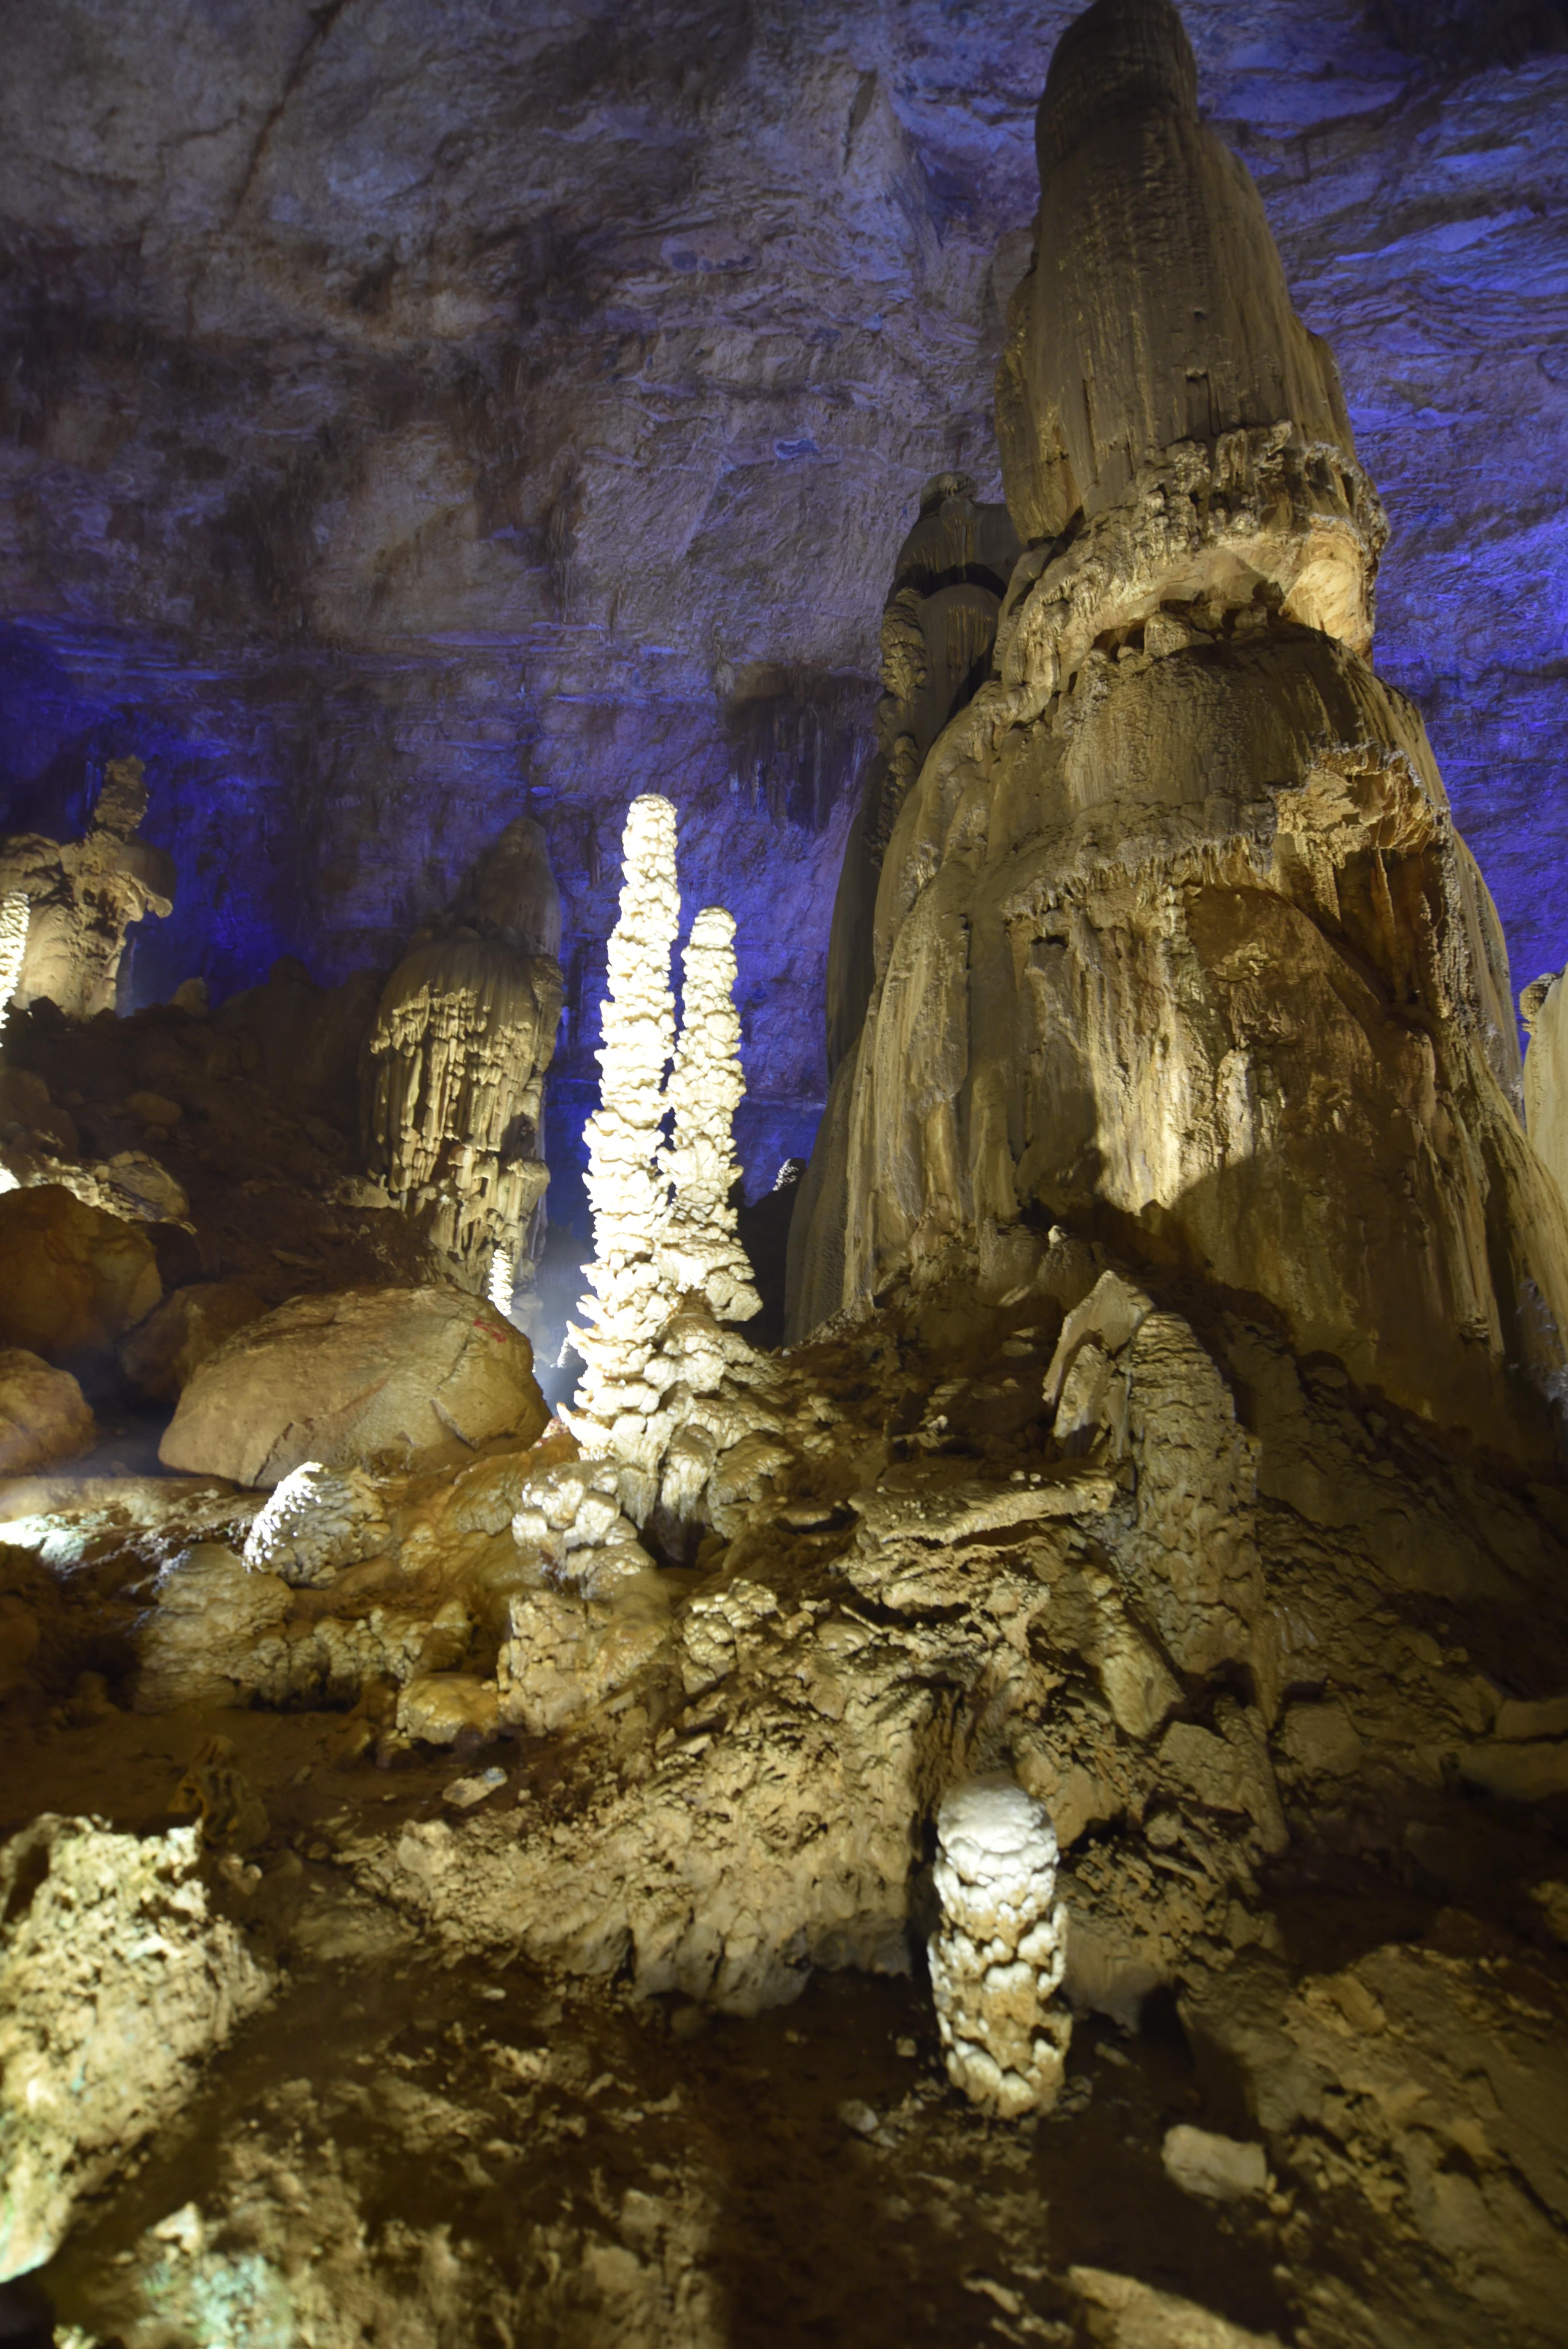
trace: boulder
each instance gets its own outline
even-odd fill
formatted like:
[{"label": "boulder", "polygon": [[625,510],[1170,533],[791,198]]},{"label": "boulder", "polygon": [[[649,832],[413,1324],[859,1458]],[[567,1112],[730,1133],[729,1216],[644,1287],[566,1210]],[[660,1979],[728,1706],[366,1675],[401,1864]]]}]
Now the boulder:
[{"label": "boulder", "polygon": [[530,1343],[487,1303],[457,1291],[431,1287],[409,1289],[358,1289],[295,1299],[239,1330],[195,1370],[160,1447],[162,1463],[252,1485],[273,1485],[307,1461],[327,1467],[421,1471],[460,1463],[479,1445],[501,1435],[531,1444],[546,1424],[548,1412],[533,1378]]},{"label": "boulder", "polygon": [[97,1436],[96,1422],[75,1378],[23,1348],[0,1350],[0,1475],[15,1475],[54,1461],[77,1456],[91,1448]]},{"label": "boulder", "polygon": [[144,1229],[85,1203],[59,1185],[46,1185],[0,1195],[0,1344],[26,1349],[57,1363],[110,1350],[119,1336],[143,1319],[160,1302],[161,1288],[153,1246]]},{"label": "boulder", "polygon": [[266,1309],[263,1299],[248,1281],[236,1279],[197,1283],[177,1289],[122,1340],[118,1350],[120,1364],[132,1384],[150,1401],[173,1401],[184,1389],[197,1367],[224,1341]]}]

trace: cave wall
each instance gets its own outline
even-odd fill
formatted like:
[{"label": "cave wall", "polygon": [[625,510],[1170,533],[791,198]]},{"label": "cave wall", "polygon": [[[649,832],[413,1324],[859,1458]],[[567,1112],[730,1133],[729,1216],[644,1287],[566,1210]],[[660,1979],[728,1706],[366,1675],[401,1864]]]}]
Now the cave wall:
[{"label": "cave wall", "polygon": [[[131,997],[150,1000],[197,971],[222,995],[296,953],[321,980],[386,964],[513,814],[540,819],[563,892],[566,1013],[552,1083],[547,1147],[565,1173],[586,1111],[625,802],[650,787],[677,800],[687,913],[717,898],[736,912],[748,1099],[738,1136],[753,1192],[810,1139],[826,1085],[821,1014],[828,922],[875,699],[876,630],[891,559],[932,473],[960,469],[999,495],[989,403],[1007,297],[1028,256],[1034,102],[1070,5],[593,5],[362,0],[218,7],[193,0],[65,0],[14,18],[1,102],[0,772],[6,827],[78,830],[108,757],[140,755],[153,796],[146,835],[176,856],[183,885],[173,916],[134,942]],[[1448,1],[1438,10],[1192,0],[1185,10],[1211,116],[1258,181],[1301,315],[1336,347],[1357,444],[1395,525],[1378,593],[1378,667],[1420,699],[1460,820],[1500,903],[1519,980],[1567,960],[1568,251],[1560,135],[1568,77],[1561,10]]]}]

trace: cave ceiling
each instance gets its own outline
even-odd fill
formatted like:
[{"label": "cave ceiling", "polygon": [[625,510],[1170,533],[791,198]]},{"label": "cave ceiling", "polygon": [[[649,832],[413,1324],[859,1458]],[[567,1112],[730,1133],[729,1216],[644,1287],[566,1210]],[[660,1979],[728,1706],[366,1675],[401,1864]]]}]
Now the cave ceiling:
[{"label": "cave ceiling", "polygon": [[[11,4],[0,111],[5,372],[0,389],[0,766],[10,827],[77,830],[109,757],[141,755],[153,799],[147,832],[179,864],[177,910],[137,938],[131,999],[153,1000],[195,972],[224,994],[294,954],[322,981],[388,962],[512,815],[539,817],[563,893],[567,1013],[554,1081],[559,1143],[586,1106],[625,803],[651,788],[677,801],[688,908],[717,898],[736,912],[748,1097],[739,1133],[753,1187],[810,1137],[823,1093],[822,976],[832,892],[875,694],[876,627],[892,556],[930,474],[957,469],[1000,495],[990,401],[1006,300],[1029,252],[1035,102],[1072,0],[599,6],[582,1],[67,0],[46,11]],[[1393,519],[1377,611],[1379,667],[1421,702],[1462,827],[1501,905],[1519,983],[1567,958],[1568,256],[1563,150],[1568,32],[1554,8],[1188,0],[1208,111],[1258,181],[1301,313],[1336,351],[1359,450]]]}]

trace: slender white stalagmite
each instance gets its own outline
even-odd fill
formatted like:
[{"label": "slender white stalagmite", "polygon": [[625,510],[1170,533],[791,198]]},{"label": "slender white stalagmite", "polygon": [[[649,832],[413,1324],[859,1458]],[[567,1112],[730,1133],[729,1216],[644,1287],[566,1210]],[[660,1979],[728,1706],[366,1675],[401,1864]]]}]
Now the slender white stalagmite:
[{"label": "slender white stalagmite", "polygon": [[675,1193],[657,1247],[665,1285],[673,1297],[696,1289],[720,1320],[748,1319],[761,1309],[729,1197],[740,1172],[733,1146],[733,1118],[746,1090],[739,1057],[740,1022],[733,1001],[736,970],[733,916],[722,907],[711,906],[696,915],[683,957],[681,1030],[666,1094],[675,1113],[674,1132],[663,1161]]},{"label": "slender white stalagmite", "polygon": [[601,1105],[585,1128],[589,1152],[587,1190],[594,1218],[595,1257],[588,1276],[593,1296],[582,1301],[586,1325],[571,1332],[586,1365],[571,1420],[582,1437],[607,1444],[643,1465],[650,1417],[661,1397],[643,1374],[667,1319],[669,1302],[656,1252],[668,1185],[658,1163],[664,1076],[675,1047],[675,1008],[669,984],[671,954],[678,925],[675,809],[667,798],[647,793],[631,802],[624,839],[624,876],[619,919],[610,939],[600,1063]]},{"label": "slender white stalagmite", "polygon": [[9,1008],[19,982],[26,947],[31,903],[25,893],[18,891],[7,895],[0,903],[0,1032],[4,1031]]},{"label": "slender white stalagmite", "polygon": [[510,1316],[513,1296],[515,1258],[512,1250],[504,1245],[498,1245],[493,1248],[487,1283],[487,1296],[497,1310],[504,1316]]}]

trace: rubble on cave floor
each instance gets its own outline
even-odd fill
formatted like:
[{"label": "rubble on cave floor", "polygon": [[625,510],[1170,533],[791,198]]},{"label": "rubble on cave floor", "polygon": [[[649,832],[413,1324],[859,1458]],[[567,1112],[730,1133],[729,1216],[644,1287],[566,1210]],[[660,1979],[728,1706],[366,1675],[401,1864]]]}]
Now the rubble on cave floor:
[{"label": "rubble on cave floor", "polygon": [[[212,1899],[282,1986],[212,2060],[195,2099],[82,2205],[46,2281],[82,2341],[211,2341],[216,2306],[325,2342],[396,2324],[545,2341],[1045,2339],[1064,2342],[1408,2341],[1548,2343],[1563,2278],[1568,1732],[1560,1493],[1484,1466],[1233,1315],[1196,1326],[1079,1239],[1019,1231],[985,1257],[960,1248],[745,1390],[758,1423],[717,1460],[690,1564],[628,1527],[562,1433],[422,1478],[361,1477],[326,1544],[243,1564],[260,1496],[211,1480],[32,1478],[0,1493],[10,1620],[30,1609],[40,1636],[13,1681],[1,1799],[8,1829],[37,1804],[143,1837],[197,1824]],[[947,2084],[925,1972],[934,1813],[947,1785],[999,1766],[1047,1805],[1059,1838],[1075,2035],[1049,2116],[988,2121]],[[547,1602],[569,1706],[546,1727],[509,1703],[518,1625]],[[206,1680],[171,1688],[158,1630],[171,1592]],[[271,1588],[282,1598],[263,1638],[221,1609]]]}]

